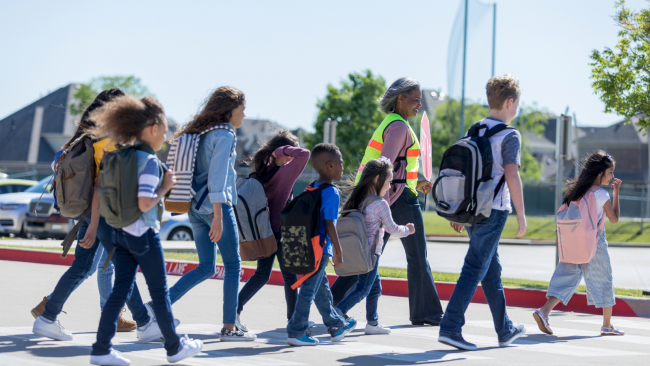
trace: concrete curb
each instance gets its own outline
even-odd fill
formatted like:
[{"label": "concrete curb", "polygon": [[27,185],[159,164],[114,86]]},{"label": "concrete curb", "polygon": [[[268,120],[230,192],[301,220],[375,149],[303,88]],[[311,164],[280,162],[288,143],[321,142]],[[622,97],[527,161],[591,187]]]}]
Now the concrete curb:
[{"label": "concrete curb", "polygon": [[[9,248],[0,248],[0,260],[5,260],[58,265],[70,265],[74,259],[74,254],[69,254],[66,258],[62,258],[58,252],[45,250]],[[541,290],[514,288],[504,288],[508,306],[528,308],[534,309],[542,306],[546,301],[546,291]],[[650,317],[650,299],[621,296],[617,296],[617,302],[613,309],[613,315],[617,316],[638,317]],[[566,311],[598,315],[603,314],[601,310],[587,304],[586,294],[575,293],[567,307],[561,304],[557,306],[555,310]],[[382,278],[382,295],[408,297],[408,284],[406,279]],[[197,262],[166,260],[167,275],[181,276],[197,267]],[[449,300],[455,287],[455,283],[443,282],[436,282],[436,287],[441,300]],[[240,274],[240,281],[245,282],[253,275],[256,269],[255,267],[242,266]],[[283,279],[279,270],[274,269],[267,284],[278,285],[283,285]],[[487,303],[480,285],[471,301],[475,303]],[[216,272],[212,279],[224,279],[224,266],[217,264]],[[330,285],[336,280],[337,276],[333,274],[327,274]]]}]

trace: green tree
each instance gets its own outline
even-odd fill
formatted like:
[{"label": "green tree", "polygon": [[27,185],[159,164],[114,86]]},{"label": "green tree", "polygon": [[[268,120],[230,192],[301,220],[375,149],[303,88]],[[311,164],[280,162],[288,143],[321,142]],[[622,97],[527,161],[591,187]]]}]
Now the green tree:
[{"label": "green tree", "polygon": [[106,89],[117,87],[122,89],[126,93],[138,97],[152,95],[146,86],[143,85],[140,78],[131,75],[129,76],[104,76],[94,78],[87,83],[82,84],[73,94],[77,101],[76,103],[71,103],[69,107],[72,115],[80,117],[83,112],[93,101],[100,92]]},{"label": "green tree", "polygon": [[[449,99],[437,108],[435,115],[431,123],[432,155],[432,161],[434,169],[439,167],[444,153],[451,145],[457,141],[460,135],[460,101]],[[536,105],[531,106],[521,106],[517,128],[522,134],[523,141],[521,161],[522,166],[520,172],[523,181],[532,182],[539,181],[542,171],[541,165],[534,157],[527,146],[527,140],[523,133],[530,132],[540,135],[544,133],[549,115],[547,111],[538,109]],[[488,107],[477,103],[466,103],[465,110],[465,120],[471,124],[467,128],[474,122],[481,120],[487,116],[490,112]]]},{"label": "green tree", "polygon": [[328,83],[326,96],[317,102],[318,114],[314,124],[315,132],[304,136],[307,148],[312,149],[317,144],[323,141],[323,132],[324,122],[329,118],[338,122],[336,137],[336,144],[341,150],[344,161],[344,167],[349,170],[357,170],[372,134],[384,118],[383,114],[379,109],[378,98],[382,96],[386,89],[385,79],[378,75],[374,75],[369,69],[359,73],[350,73],[346,79],[342,81],[339,88]]},{"label": "green tree", "polygon": [[650,127],[650,93],[647,92],[650,88],[650,8],[635,12],[625,6],[625,0],[619,0],[615,6],[617,10],[613,18],[620,28],[618,35],[619,39],[614,50],[606,48],[601,52],[593,50],[591,56],[591,70],[592,87],[605,105],[605,112],[613,112],[627,119],[636,115],[640,118],[639,127]]}]

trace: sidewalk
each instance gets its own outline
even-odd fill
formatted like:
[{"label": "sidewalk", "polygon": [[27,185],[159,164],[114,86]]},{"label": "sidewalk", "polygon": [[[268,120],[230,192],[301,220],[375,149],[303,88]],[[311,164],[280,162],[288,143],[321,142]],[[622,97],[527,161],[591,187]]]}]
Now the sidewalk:
[{"label": "sidewalk", "polygon": [[[42,240],[22,239],[9,239],[5,240],[0,240],[0,246],[4,245],[17,246],[36,248],[61,248],[61,240],[50,240],[46,239]],[[196,253],[196,249],[194,241],[162,241],[163,250],[171,252],[188,253]],[[75,248],[77,244],[76,240],[70,248]]]}]

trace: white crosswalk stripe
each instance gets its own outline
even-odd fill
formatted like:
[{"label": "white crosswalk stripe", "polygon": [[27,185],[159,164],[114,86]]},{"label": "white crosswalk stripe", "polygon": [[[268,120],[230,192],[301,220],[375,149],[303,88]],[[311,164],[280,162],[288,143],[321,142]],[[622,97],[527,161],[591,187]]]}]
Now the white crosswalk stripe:
[{"label": "white crosswalk stripe", "polygon": [[[617,328],[626,329],[624,328],[645,330],[650,330],[650,321],[634,321],[618,318],[616,318],[611,321]],[[599,326],[598,328],[602,325],[602,321],[599,320],[582,319],[578,320],[564,320],[570,322],[590,324],[595,324]]]}]

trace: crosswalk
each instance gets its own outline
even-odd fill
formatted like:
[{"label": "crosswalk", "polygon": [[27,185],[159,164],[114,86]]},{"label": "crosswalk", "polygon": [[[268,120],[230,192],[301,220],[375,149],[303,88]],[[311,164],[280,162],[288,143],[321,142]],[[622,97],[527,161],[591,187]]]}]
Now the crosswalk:
[{"label": "crosswalk", "polygon": [[[563,361],[597,359],[606,359],[617,361],[624,357],[647,361],[650,351],[650,321],[638,321],[618,318],[617,325],[624,329],[635,329],[637,334],[628,334],[622,337],[601,337],[597,331],[598,319],[567,319],[562,322],[563,327],[553,326],[554,335],[546,335],[540,332],[534,322],[526,323],[527,335],[517,340],[507,350],[499,349],[491,321],[468,321],[463,329],[464,338],[480,346],[479,352],[460,352],[437,343],[437,328],[425,327],[393,326],[391,336],[363,336],[364,323],[359,322],[357,331],[343,342],[331,343],[326,333],[316,336],[322,341],[318,347],[290,348],[285,345],[286,335],[281,329],[265,331],[252,331],[259,335],[257,341],[249,343],[220,343],[215,333],[219,327],[212,324],[181,324],[177,329],[179,333],[204,340],[204,350],[197,356],[184,362],[185,365],[255,366],[266,365],[272,366],[287,365],[292,366],[313,365],[315,360],[330,358],[337,360],[353,360],[357,357],[375,361],[368,364],[390,365],[415,363],[421,364],[456,361],[461,361],[474,365],[482,365],[486,362],[496,362],[515,353],[524,359],[534,359],[534,353],[565,357]],[[74,340],[69,342],[57,342],[32,334],[30,326],[16,327],[0,327],[0,365],[35,366],[75,365],[65,355],[77,356],[88,355],[97,334],[89,332],[74,332]],[[115,348],[123,353],[136,364],[167,364],[166,355],[161,343],[139,344],[133,333],[118,333],[113,342]],[[87,364],[88,359],[85,357],[76,357],[79,364]],[[585,325],[593,325],[594,330],[585,330]]]}]

